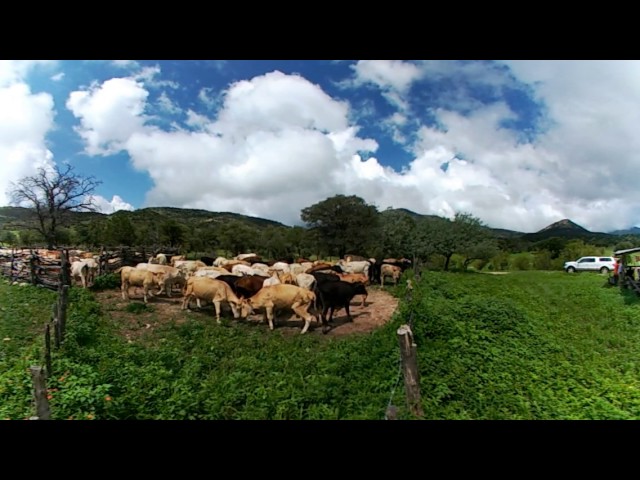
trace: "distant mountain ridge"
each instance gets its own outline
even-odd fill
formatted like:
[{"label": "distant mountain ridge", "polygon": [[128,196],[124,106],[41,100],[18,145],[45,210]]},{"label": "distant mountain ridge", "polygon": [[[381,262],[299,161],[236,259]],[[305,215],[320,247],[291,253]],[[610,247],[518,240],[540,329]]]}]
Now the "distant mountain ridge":
[{"label": "distant mountain ridge", "polygon": [[[145,219],[153,219],[159,221],[174,220],[182,224],[192,222],[200,224],[212,222],[217,223],[224,223],[230,221],[238,221],[255,227],[264,228],[271,226],[288,228],[292,228],[280,222],[260,217],[255,217],[229,212],[217,212],[201,209],[188,209],[173,207],[149,207],[131,211],[122,210],[110,214],[83,212],[73,212],[73,223],[83,223],[91,220],[123,215],[128,217],[133,221]],[[514,239],[519,238],[525,241],[534,242],[555,237],[570,239],[576,238],[597,243],[606,242],[613,243],[616,236],[633,235],[640,235],[640,228],[634,227],[623,230],[618,230],[608,233],[590,231],[569,219],[561,219],[534,233],[528,233],[498,228],[486,227],[499,238]],[[29,219],[31,212],[29,208],[5,206],[0,208],[0,229],[14,229]],[[413,218],[442,218],[435,215],[420,214],[405,208],[383,210],[380,212],[398,212],[409,215]]]}]

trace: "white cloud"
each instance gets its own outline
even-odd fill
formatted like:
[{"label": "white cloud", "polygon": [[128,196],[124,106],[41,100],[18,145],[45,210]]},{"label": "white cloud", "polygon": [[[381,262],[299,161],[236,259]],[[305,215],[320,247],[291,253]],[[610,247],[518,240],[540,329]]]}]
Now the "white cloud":
[{"label": "white cloud", "polygon": [[39,68],[54,68],[59,63],[54,60],[0,60],[0,88],[16,83],[24,82],[26,75],[32,70]]},{"label": "white cloud", "polygon": [[213,90],[212,88],[205,87],[200,90],[198,94],[198,99],[209,109],[214,109],[218,104],[218,98],[212,94]]},{"label": "white cloud", "polygon": [[421,69],[416,65],[398,60],[362,60],[357,62],[353,68],[356,74],[356,82],[361,83],[371,82],[384,90],[389,90],[399,92],[406,92],[412,83],[422,75]]},{"label": "white cloud", "polygon": [[59,72],[51,77],[51,80],[56,82],[60,81],[64,78],[65,74],[64,72]]},{"label": "white cloud", "polygon": [[158,103],[162,111],[169,114],[178,114],[182,112],[182,109],[175,104],[168,96],[166,92],[162,92],[162,93],[158,100]]},{"label": "white cloud", "polygon": [[120,68],[137,68],[140,66],[139,65],[136,61],[132,60],[112,60],[111,63],[114,66]]},{"label": "white cloud", "polygon": [[94,84],[89,89],[71,92],[66,105],[80,121],[80,125],[76,130],[86,143],[85,151],[90,155],[106,155],[116,153],[125,147],[124,143],[133,133],[142,129],[146,118],[144,114],[145,102],[148,95],[142,84],[129,78],[114,78],[104,82],[102,85]]},{"label": "white cloud", "polygon": [[32,93],[29,87],[20,80],[35,64],[9,64],[4,60],[0,65],[0,205],[6,205],[10,201],[7,192],[12,182],[17,182],[23,177],[35,174],[39,167],[50,167],[54,165],[52,152],[47,148],[45,137],[54,126],[54,104],[52,96],[46,93]]},{"label": "white cloud", "polygon": [[133,79],[141,82],[146,86],[154,88],[159,88],[168,87],[174,89],[179,88],[179,84],[174,81],[160,79],[161,70],[159,66],[155,65],[156,66],[150,66],[144,67],[139,71],[133,75]]},{"label": "white cloud", "polygon": [[92,195],[91,198],[96,206],[99,212],[106,214],[114,213],[119,210],[133,211],[134,207],[130,204],[126,202],[118,195],[114,195],[110,201],[103,197],[99,195]]}]

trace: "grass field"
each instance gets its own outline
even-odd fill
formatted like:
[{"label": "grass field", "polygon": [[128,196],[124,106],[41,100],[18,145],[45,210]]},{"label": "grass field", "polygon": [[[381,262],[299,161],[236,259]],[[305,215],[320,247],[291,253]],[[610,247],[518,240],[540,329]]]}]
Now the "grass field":
[{"label": "grass field", "polygon": [[[604,275],[528,271],[497,275],[471,273],[424,272],[409,304],[402,302],[397,315],[386,325],[371,333],[343,337],[294,335],[229,320],[222,326],[195,317],[157,327],[148,341],[129,343],[116,333],[115,317],[95,302],[93,293],[73,288],[67,340],[63,349],[54,355],[54,375],[49,381],[53,419],[383,419],[388,403],[399,406],[399,418],[412,418],[404,406],[396,328],[411,319],[418,350],[421,389],[425,419],[640,419],[640,297],[630,291],[608,286]],[[55,294],[30,287],[12,287],[0,282],[0,338],[4,339],[0,345],[0,418],[22,419],[33,414],[27,368],[41,357],[42,326],[48,317]],[[396,291],[404,299],[403,286]]]}]

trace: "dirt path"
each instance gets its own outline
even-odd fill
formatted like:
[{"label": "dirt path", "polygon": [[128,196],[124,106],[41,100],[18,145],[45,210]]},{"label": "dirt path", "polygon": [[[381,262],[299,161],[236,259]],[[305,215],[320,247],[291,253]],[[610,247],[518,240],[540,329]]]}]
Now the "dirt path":
[{"label": "dirt path", "polygon": [[[178,324],[183,323],[190,317],[187,312],[181,311],[182,296],[166,297],[157,297],[150,300],[151,311],[133,313],[126,311],[127,305],[135,303],[142,304],[142,291],[131,288],[131,301],[122,300],[120,290],[110,290],[96,293],[96,297],[103,307],[104,311],[119,328],[122,335],[129,340],[134,340],[151,333],[159,326],[174,322]],[[354,297],[350,309],[353,322],[347,322],[345,309],[334,313],[332,328],[327,336],[338,336],[369,332],[381,326],[390,320],[398,306],[398,299],[380,288],[368,287],[369,294],[364,307],[361,306],[361,296]],[[275,329],[287,334],[299,334],[303,324],[302,320],[293,317],[284,312],[276,318]],[[192,302],[193,313],[198,317],[202,316],[203,320],[215,323],[215,313],[213,305],[204,306],[200,312],[195,309],[195,302]],[[249,316],[248,321],[258,323],[268,333],[268,325],[262,322],[263,314]],[[322,335],[321,328],[313,321],[307,334]],[[230,311],[225,311],[223,306],[223,316],[228,319],[232,318]]]}]

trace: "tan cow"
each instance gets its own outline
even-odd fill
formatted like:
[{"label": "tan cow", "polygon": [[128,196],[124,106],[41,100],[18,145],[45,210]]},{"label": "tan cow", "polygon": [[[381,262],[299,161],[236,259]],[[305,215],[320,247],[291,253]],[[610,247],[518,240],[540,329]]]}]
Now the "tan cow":
[{"label": "tan cow", "polygon": [[186,282],[186,275],[180,269],[166,265],[162,265],[143,263],[138,263],[135,268],[142,270],[148,270],[157,273],[164,273],[164,282],[158,294],[165,293],[170,299],[173,286],[176,285],[183,287]]},{"label": "tan cow", "polygon": [[148,303],[148,296],[154,296],[150,289],[155,286],[160,288],[164,283],[164,273],[154,272],[147,270],[138,269],[134,267],[125,266],[118,269],[114,273],[121,273],[121,288],[123,300],[129,300],[129,289],[131,286],[143,288],[144,304]]},{"label": "tan cow", "polygon": [[398,285],[397,284],[402,274],[402,271],[400,267],[393,265],[383,264],[381,267],[381,276],[380,274],[381,282],[381,286],[384,287],[384,281],[385,277],[392,277],[394,285]]},{"label": "tan cow", "polygon": [[192,276],[187,279],[185,293],[182,305],[182,311],[188,308],[191,298],[196,298],[199,304],[199,300],[205,300],[214,304],[215,308],[217,324],[220,324],[221,303],[225,302],[229,304],[236,319],[240,317],[239,307],[241,301],[234,293],[230,286],[226,282],[206,277],[198,277]]},{"label": "tan cow", "polygon": [[263,308],[265,312],[264,316],[269,325],[270,330],[274,330],[274,309],[284,309],[291,310],[304,319],[305,324],[300,333],[302,334],[306,333],[314,316],[308,312],[309,307],[315,304],[316,298],[314,292],[305,289],[294,285],[282,284],[264,287],[251,297],[247,299],[242,299],[240,318],[246,318],[256,310]]}]

